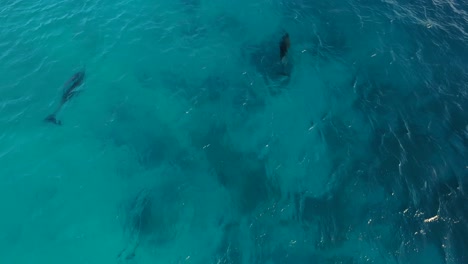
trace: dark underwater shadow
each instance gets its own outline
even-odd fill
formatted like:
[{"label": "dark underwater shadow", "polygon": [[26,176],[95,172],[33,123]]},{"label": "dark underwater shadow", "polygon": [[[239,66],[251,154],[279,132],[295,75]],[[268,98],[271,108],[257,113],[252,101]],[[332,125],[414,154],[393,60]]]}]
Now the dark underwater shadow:
[{"label": "dark underwater shadow", "polygon": [[193,141],[196,148],[203,148],[206,159],[216,178],[220,185],[228,190],[236,207],[235,210],[242,215],[248,215],[252,213],[261,205],[277,197],[278,193],[277,187],[267,173],[265,166],[265,161],[261,159],[254,153],[245,153],[235,150],[235,146],[231,145],[225,125],[219,124],[212,127],[207,134],[195,136]]},{"label": "dark underwater shadow", "polygon": [[168,181],[160,186],[150,186],[143,188],[134,195],[134,197],[123,203],[122,207],[123,217],[122,225],[127,243],[123,250],[117,256],[119,263],[126,263],[133,260],[136,256],[140,247],[149,248],[156,248],[161,247],[174,240],[180,228],[179,225],[182,220],[180,210],[183,203],[181,194],[185,189],[175,182]]}]

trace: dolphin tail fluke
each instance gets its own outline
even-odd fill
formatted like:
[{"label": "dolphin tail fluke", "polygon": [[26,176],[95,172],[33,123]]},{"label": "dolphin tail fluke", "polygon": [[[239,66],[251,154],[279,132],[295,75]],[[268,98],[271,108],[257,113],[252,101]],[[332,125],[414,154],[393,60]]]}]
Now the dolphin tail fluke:
[{"label": "dolphin tail fluke", "polygon": [[44,121],[53,123],[57,125],[61,125],[61,121],[56,119],[56,118],[55,114],[52,114],[48,116],[44,119]]}]

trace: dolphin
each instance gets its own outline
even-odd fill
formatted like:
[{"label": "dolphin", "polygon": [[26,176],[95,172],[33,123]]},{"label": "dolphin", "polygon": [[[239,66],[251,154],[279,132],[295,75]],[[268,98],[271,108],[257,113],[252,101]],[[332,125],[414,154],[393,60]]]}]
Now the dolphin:
[{"label": "dolphin", "polygon": [[283,64],[286,64],[287,62],[287,57],[288,51],[290,47],[290,41],[289,34],[287,33],[285,33],[281,39],[280,44],[279,42],[280,52],[280,59]]},{"label": "dolphin", "polygon": [[64,87],[62,96],[60,104],[54,112],[45,118],[45,122],[50,122],[59,125],[61,125],[61,121],[56,119],[56,115],[62,108],[65,103],[70,100],[73,96],[77,94],[76,88],[80,86],[83,82],[85,77],[85,72],[84,70],[76,73],[64,84]]},{"label": "dolphin", "polygon": [[281,63],[282,73],[279,74],[283,76],[284,77],[289,78],[290,74],[288,73],[286,68],[288,61],[288,53],[290,46],[290,41],[289,34],[287,33],[285,33],[281,39],[280,44],[279,42],[280,53],[280,57]]}]

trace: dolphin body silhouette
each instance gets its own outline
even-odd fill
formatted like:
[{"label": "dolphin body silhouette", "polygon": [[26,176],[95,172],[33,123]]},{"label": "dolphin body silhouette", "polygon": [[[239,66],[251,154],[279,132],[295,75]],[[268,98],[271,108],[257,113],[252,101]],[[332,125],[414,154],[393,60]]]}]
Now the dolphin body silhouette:
[{"label": "dolphin body silhouette", "polygon": [[84,70],[74,74],[64,85],[64,88],[62,96],[61,101],[57,109],[51,114],[45,118],[45,122],[50,122],[59,125],[63,124],[61,122],[61,121],[56,119],[56,115],[62,108],[65,103],[70,100],[73,96],[77,94],[76,88],[80,86],[83,82],[85,77],[85,72]]},{"label": "dolphin body silhouette", "polygon": [[285,33],[281,39],[280,44],[279,42],[280,54],[280,58],[282,63],[285,64],[287,63],[287,56],[290,46],[290,41],[289,34],[287,33]]}]

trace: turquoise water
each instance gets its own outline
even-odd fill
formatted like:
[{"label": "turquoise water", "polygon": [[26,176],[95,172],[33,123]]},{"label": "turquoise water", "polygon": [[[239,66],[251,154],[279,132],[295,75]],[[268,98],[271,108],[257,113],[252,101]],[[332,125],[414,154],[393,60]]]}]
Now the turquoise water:
[{"label": "turquoise water", "polygon": [[[179,0],[170,1],[140,0],[53,1],[5,0],[0,2],[0,230],[0,263],[270,263],[468,263],[468,47],[468,4],[455,0],[427,1],[303,0],[237,1]],[[64,83],[81,68],[87,73],[79,94],[67,102],[57,116],[62,127],[43,121],[60,103]],[[279,41],[286,31],[292,40],[286,65],[280,64]]]}]

